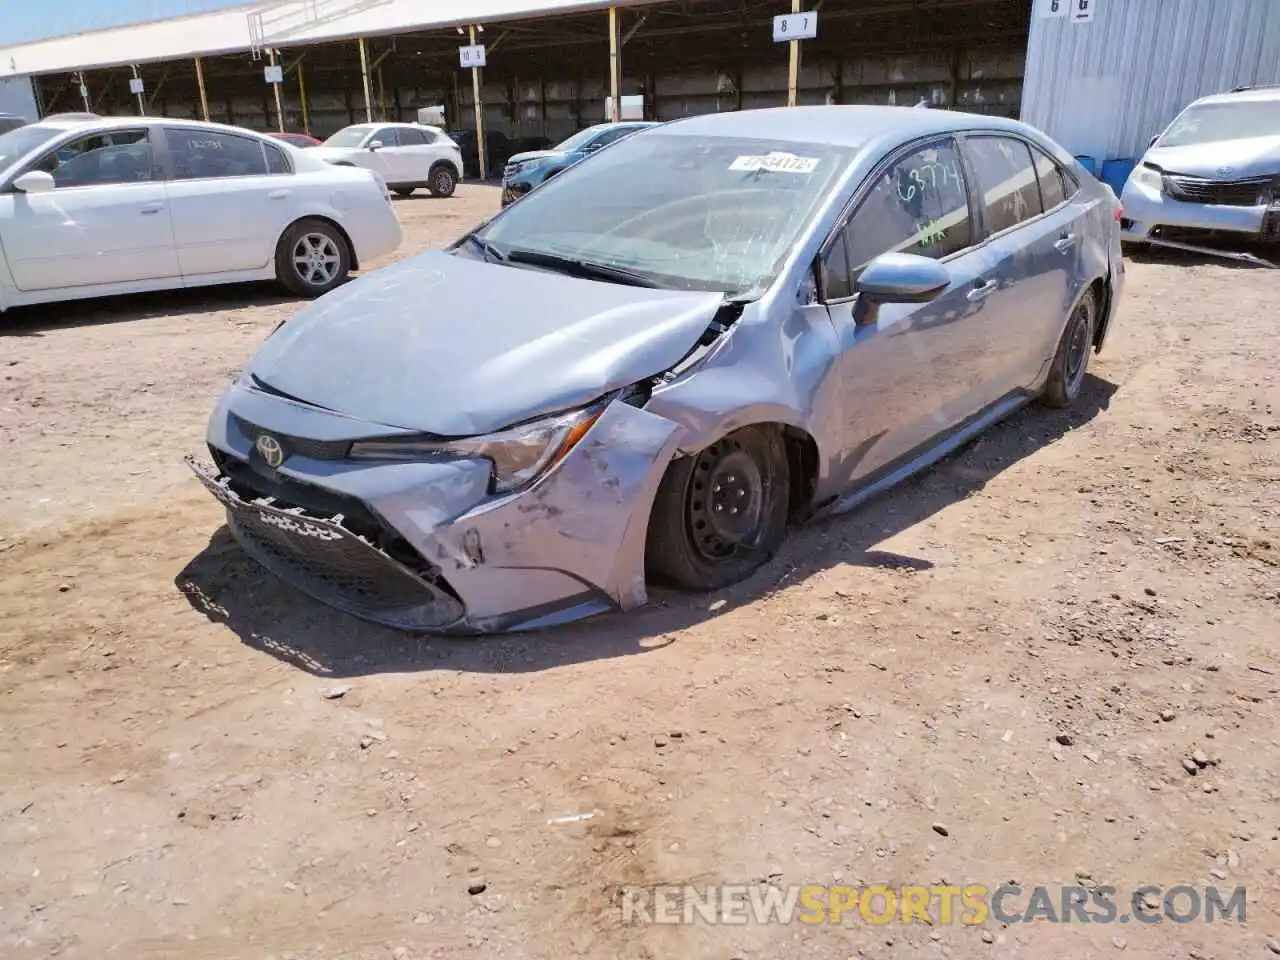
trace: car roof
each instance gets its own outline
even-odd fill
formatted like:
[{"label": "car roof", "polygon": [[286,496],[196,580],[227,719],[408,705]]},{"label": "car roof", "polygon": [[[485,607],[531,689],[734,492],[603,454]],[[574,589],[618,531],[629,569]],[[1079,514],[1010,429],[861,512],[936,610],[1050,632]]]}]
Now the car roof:
[{"label": "car roof", "polygon": [[663,125],[665,130],[678,135],[765,139],[828,144],[856,148],[886,134],[896,134],[905,138],[978,129],[1026,134],[1029,128],[1020,122],[1000,117],[955,111],[886,106],[831,105],[768,108],[709,114],[675,120]]},{"label": "car roof", "polygon": [[151,126],[160,125],[170,127],[220,131],[239,135],[266,136],[260,133],[240,127],[217,123],[189,119],[147,116],[119,116],[88,119],[51,117],[43,119],[32,125],[63,131],[100,129],[105,131],[125,127]]},{"label": "car roof", "polygon": [[1234,90],[1206,96],[1193,101],[1191,105],[1248,101],[1262,102],[1275,101],[1280,101],[1280,85],[1274,86],[1260,86]]}]

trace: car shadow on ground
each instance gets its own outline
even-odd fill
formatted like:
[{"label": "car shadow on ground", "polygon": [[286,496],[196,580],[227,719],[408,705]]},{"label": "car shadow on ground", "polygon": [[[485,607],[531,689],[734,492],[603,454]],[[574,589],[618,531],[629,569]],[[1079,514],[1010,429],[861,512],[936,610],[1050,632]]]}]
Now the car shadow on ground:
[{"label": "car shadow on ground", "polygon": [[1047,410],[1033,404],[940,463],[846,516],[817,521],[795,530],[774,559],[749,580],[716,594],[693,595],[653,590],[645,609],[613,614],[539,632],[466,639],[419,637],[375,626],[335,612],[280,582],[249,559],[223,525],[174,580],[194,610],[232,630],[245,644],[318,676],[344,678],[388,672],[439,670],[478,672],[536,672],[574,663],[641,654],[674,642],[670,635],[837,566],[931,568],[928,558],[904,556],[876,549],[878,544],[980,490],[991,478],[1106,411],[1118,386],[1089,374],[1079,403],[1068,411]]},{"label": "car shadow on ground", "polygon": [[0,315],[0,337],[39,337],[52,330],[150,319],[207,314],[253,307],[273,306],[293,302],[301,308],[305,301],[282,292],[281,288],[270,281],[144,293],[19,307]]}]

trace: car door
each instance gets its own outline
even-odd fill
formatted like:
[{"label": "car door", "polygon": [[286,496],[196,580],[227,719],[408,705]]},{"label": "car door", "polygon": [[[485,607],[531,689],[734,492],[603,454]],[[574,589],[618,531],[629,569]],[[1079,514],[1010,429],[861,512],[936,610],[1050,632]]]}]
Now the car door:
[{"label": "car door", "polygon": [[416,177],[412,136],[405,137],[406,132],[403,128],[389,126],[377,129],[373,138],[384,144],[375,152],[372,159],[381,165],[375,167],[387,183],[392,184],[411,183],[421,178]]},{"label": "car door", "polygon": [[[408,170],[409,164],[401,150],[397,127],[385,126],[375,129],[366,141],[366,151],[359,164],[378,173],[388,185],[407,182],[401,174],[401,170]],[[375,149],[371,145],[376,142],[381,145]],[[413,181],[411,175],[408,180]]]},{"label": "car door", "polygon": [[163,128],[173,171],[168,190],[179,263],[183,277],[190,278],[260,270],[271,265],[279,235],[298,215],[297,187],[284,151],[262,139],[204,127],[178,126]]},{"label": "car door", "polygon": [[431,149],[430,143],[435,138],[430,132],[411,126],[397,128],[398,143],[396,161],[397,165],[396,182],[411,183],[424,183],[428,181],[430,168],[437,152]]},{"label": "car door", "polygon": [[146,127],[85,134],[51,151],[30,167],[52,174],[55,185],[51,192],[28,194],[11,190],[0,195],[0,240],[14,283],[20,291],[36,291],[177,277],[179,273],[165,183],[156,163],[155,146]]},{"label": "car door", "polygon": [[[918,451],[959,423],[979,365],[976,334],[992,286],[992,264],[974,243],[976,233],[967,181],[956,141],[946,138],[907,147],[873,173],[850,217],[824,248],[820,270],[824,300],[842,345],[837,367],[842,396],[844,461],[838,478],[853,485]],[[919,305],[885,304],[862,324],[855,319],[857,276],[873,258],[890,251],[922,255],[943,261],[954,280],[934,302]]]},{"label": "car door", "polygon": [[987,248],[995,263],[996,291],[991,295],[984,322],[986,344],[983,389],[970,400],[975,411],[1033,383],[1047,359],[1041,345],[1054,329],[1060,330],[1069,308],[1071,282],[1079,249],[1061,193],[1049,195],[1055,205],[1046,213],[1031,145],[1020,138],[1006,135],[971,134],[963,139],[962,147],[977,187]]}]

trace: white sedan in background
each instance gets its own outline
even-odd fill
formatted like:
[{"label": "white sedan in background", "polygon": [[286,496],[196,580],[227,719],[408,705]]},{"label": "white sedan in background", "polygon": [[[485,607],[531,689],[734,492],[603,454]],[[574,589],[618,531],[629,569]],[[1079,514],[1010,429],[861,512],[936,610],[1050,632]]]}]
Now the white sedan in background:
[{"label": "white sedan in background", "polygon": [[333,289],[361,264],[395,251],[403,235],[384,182],[368,170],[336,167],[282,143],[240,128],[172,119],[143,117],[82,120],[46,120],[0,135],[0,311],[13,306],[174,288],[275,279],[296,294],[312,298]]},{"label": "white sedan in background", "polygon": [[415,123],[366,123],[344,127],[307,153],[336,165],[362,167],[378,173],[395,193],[406,198],[417,188],[425,186],[434,197],[450,197],[462,176],[462,159],[460,147],[441,128]]}]

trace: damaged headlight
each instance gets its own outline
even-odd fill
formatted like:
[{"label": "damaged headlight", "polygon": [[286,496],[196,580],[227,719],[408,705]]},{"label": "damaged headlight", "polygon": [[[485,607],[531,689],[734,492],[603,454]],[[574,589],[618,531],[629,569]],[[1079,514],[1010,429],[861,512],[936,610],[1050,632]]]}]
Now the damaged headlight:
[{"label": "damaged headlight", "polygon": [[570,452],[604,411],[604,403],[587,408],[531,422],[484,436],[446,441],[409,438],[392,438],[354,442],[348,454],[352,459],[386,461],[414,461],[429,456],[445,456],[488,459],[492,465],[492,490],[496,493],[505,493],[529,484]]},{"label": "damaged headlight", "polygon": [[1163,179],[1160,172],[1150,167],[1144,165],[1140,165],[1134,169],[1131,177],[1134,183],[1158,192],[1163,191]]}]

